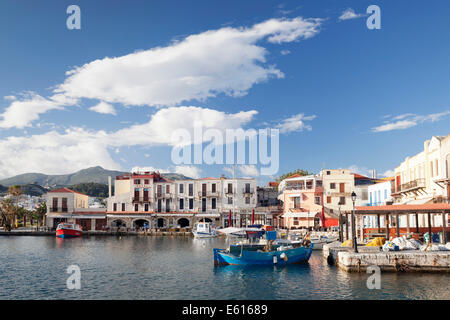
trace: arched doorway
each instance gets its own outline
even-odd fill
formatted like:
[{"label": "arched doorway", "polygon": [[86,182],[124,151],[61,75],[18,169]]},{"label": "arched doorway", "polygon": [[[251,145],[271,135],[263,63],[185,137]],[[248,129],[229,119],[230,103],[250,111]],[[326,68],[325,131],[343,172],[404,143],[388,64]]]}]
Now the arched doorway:
[{"label": "arched doorway", "polygon": [[164,218],[158,218],[156,222],[157,228],[164,228],[166,224],[166,222]]},{"label": "arched doorway", "polygon": [[199,222],[207,222],[212,223],[212,220],[209,218],[201,218],[203,219],[199,220]]},{"label": "arched doorway", "polygon": [[149,228],[150,223],[149,222],[148,220],[144,219],[137,219],[139,220],[135,220],[134,223],[133,222],[135,228],[138,229],[145,228]]},{"label": "arched doorway", "polygon": [[185,218],[182,218],[178,220],[178,225],[182,228],[188,227],[189,225],[189,220]]},{"label": "arched doorway", "polygon": [[122,220],[119,219],[117,220],[112,221],[111,226],[114,227],[120,228],[122,227],[126,227],[126,222]]}]

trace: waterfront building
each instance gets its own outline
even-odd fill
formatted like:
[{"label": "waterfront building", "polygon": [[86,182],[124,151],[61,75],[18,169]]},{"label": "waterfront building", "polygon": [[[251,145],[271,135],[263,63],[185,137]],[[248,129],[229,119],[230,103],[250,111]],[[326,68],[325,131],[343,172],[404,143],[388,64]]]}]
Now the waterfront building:
[{"label": "waterfront building", "polygon": [[[283,213],[281,201],[278,198],[278,182],[269,182],[267,186],[261,187],[257,187],[257,204],[256,213],[264,213],[265,219],[264,224],[266,224],[274,226],[278,226],[280,220]],[[261,223],[261,219],[255,219],[257,223]],[[255,216],[258,218],[258,215]]]},{"label": "waterfront building", "polygon": [[399,166],[395,168],[395,190],[392,195],[396,204],[423,204],[447,199],[450,193],[449,186],[450,139],[450,134],[446,136],[433,136],[431,139],[424,142],[424,149],[417,154],[406,158]]},{"label": "waterfront building", "polygon": [[278,187],[279,194],[278,199],[283,203],[283,213],[277,226],[292,229],[304,228],[311,229],[320,225],[320,220],[322,211],[323,195],[322,177],[319,175],[314,175],[302,176],[299,174],[295,174],[281,181]]},{"label": "waterfront building", "polygon": [[76,223],[82,227],[83,231],[104,230],[106,226],[106,208],[89,208],[88,206],[89,196],[79,192],[66,188],[62,188],[50,191],[46,195],[46,204],[47,208],[46,219],[46,226],[55,230],[57,226],[60,222]]},{"label": "waterfront building", "polygon": [[[233,226],[248,226],[252,211],[256,209],[256,179],[236,178],[230,179],[225,177],[213,178],[170,180],[157,172],[135,172],[116,177],[114,184],[116,189],[113,196],[110,190],[110,195],[107,201],[107,212],[108,226],[113,228],[122,226],[133,229],[140,228],[147,226],[151,228],[190,228],[198,221],[212,222],[216,227],[224,227],[230,225],[229,218],[231,212]],[[255,212],[256,216],[263,214],[266,220],[266,213]],[[109,188],[111,191],[111,180]]]}]

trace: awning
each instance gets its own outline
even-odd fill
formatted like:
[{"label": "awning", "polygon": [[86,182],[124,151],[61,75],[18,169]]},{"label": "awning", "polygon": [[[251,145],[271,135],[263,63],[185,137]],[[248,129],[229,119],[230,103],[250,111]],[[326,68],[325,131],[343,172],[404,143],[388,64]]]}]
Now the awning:
[{"label": "awning", "polygon": [[290,194],[287,196],[292,197],[301,197],[301,194]]},{"label": "awning", "polygon": [[220,214],[218,213],[212,213],[210,214],[204,213],[200,214],[196,214],[195,217],[220,217]]},{"label": "awning", "polygon": [[314,216],[318,213],[316,212],[289,212],[282,215],[283,218],[307,218],[316,217]]},{"label": "awning", "polygon": [[425,204],[433,200],[433,197],[426,197],[428,198],[414,200],[410,201],[409,201],[405,204]]}]

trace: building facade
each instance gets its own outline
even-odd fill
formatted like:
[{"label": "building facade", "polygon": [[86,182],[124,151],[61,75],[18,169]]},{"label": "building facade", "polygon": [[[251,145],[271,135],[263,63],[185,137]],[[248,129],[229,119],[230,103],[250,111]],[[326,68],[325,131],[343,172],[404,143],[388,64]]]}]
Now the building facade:
[{"label": "building facade", "polygon": [[[114,183],[116,192],[108,198],[108,210],[107,215],[109,227],[123,226],[129,228],[140,228],[144,226],[151,228],[190,228],[198,221],[212,222],[216,227],[237,226],[248,225],[249,218],[257,206],[256,179],[246,179],[240,178],[230,179],[225,177],[179,180],[169,180],[157,172],[136,172],[121,176],[117,176]],[[229,220],[230,210],[232,219],[231,224]]]},{"label": "building facade", "polygon": [[395,169],[395,191],[392,195],[396,204],[422,204],[449,197],[448,163],[450,151],[450,142],[449,144],[450,134],[445,137],[441,136],[433,136],[431,139],[424,142],[424,150],[414,156],[408,157]]},{"label": "building facade", "polygon": [[67,188],[61,188],[55,190],[49,191],[46,196],[47,213],[45,218],[46,222],[46,226],[52,229],[56,229],[57,225],[62,222],[75,223],[79,224],[84,231],[105,230],[106,226],[106,208],[89,208],[88,204],[89,200],[89,196],[72,190]]}]

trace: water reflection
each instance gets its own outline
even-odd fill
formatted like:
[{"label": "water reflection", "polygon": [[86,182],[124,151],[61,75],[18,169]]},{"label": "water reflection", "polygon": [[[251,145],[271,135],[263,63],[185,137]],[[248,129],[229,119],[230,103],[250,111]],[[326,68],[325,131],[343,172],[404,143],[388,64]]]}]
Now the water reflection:
[{"label": "water reflection", "polygon": [[[102,237],[98,236],[69,239],[61,239],[53,237],[3,237],[0,242],[0,259],[2,267],[0,281],[0,299],[450,299],[449,293],[450,275],[442,274],[404,274],[382,273],[382,290],[370,290],[365,286],[369,274],[349,274],[327,264],[318,251],[313,253],[309,264],[265,267],[261,266],[236,266],[214,267],[212,247],[226,248],[227,243],[225,238],[205,239],[194,239],[187,237],[153,237],[149,236],[135,237]],[[76,264],[80,266],[82,274],[82,289],[77,291],[68,290],[65,285],[67,277],[66,269],[69,264]]]}]

